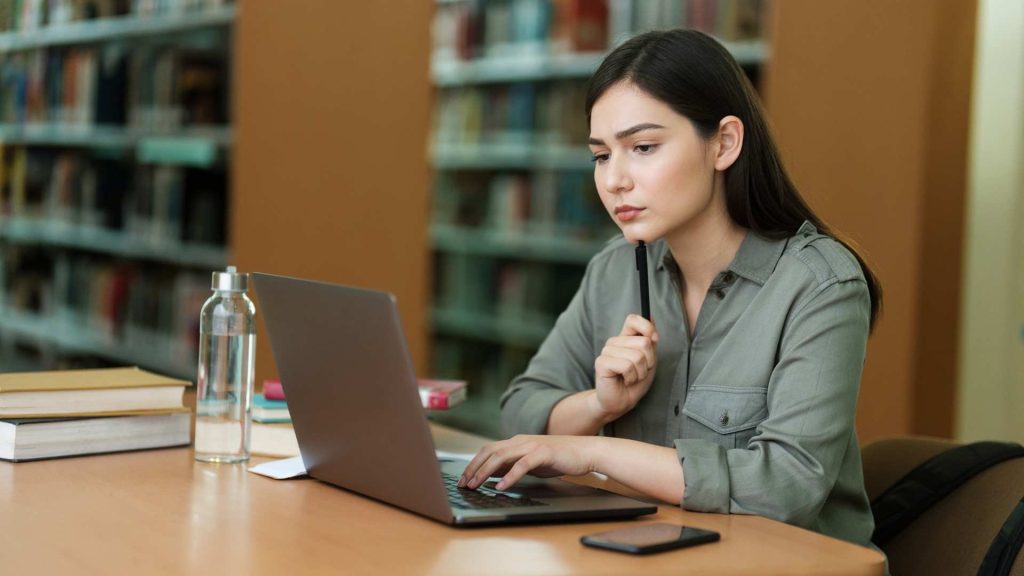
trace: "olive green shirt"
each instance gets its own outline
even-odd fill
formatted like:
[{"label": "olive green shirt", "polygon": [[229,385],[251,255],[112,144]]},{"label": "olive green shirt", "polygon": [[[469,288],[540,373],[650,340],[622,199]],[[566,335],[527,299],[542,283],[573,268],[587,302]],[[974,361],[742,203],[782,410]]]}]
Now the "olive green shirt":
[{"label": "olive green shirt", "polygon": [[[649,245],[651,314],[659,332],[656,374],[649,391],[632,410],[604,428],[604,434],[675,448],[685,476],[683,507],[687,510],[761,515],[862,545],[868,545],[874,525],[865,489],[854,418],[869,326],[870,304],[868,288],[857,259],[838,242],[819,233],[806,222],[794,237],[776,242],[749,232],[728,268],[717,275],[704,300],[692,337],[688,332],[678,269],[664,240]],[[514,379],[501,399],[503,424],[506,434],[543,434],[554,405],[566,396],[594,388],[594,363],[608,339],[619,334],[627,314],[641,312],[634,247],[618,236],[589,262],[581,287],[523,374]]]}]

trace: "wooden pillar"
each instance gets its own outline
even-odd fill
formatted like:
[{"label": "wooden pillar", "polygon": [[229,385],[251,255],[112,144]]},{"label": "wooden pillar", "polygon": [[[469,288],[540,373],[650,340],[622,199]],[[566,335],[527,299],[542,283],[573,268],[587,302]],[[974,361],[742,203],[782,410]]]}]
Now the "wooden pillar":
[{"label": "wooden pillar", "polygon": [[973,62],[976,1],[888,0],[786,0],[773,2],[771,21],[771,55],[764,79],[764,93],[783,156],[804,196],[827,223],[856,240],[880,277],[885,294],[885,311],[869,343],[858,412],[858,428],[862,442],[883,435],[914,433],[948,436],[953,435],[958,332],[970,90]]},{"label": "wooden pillar", "polygon": [[[234,117],[235,135],[230,208],[230,245],[233,261],[241,270],[270,272],[390,291],[397,295],[405,331],[417,371],[424,372],[427,360],[428,254],[427,234],[429,174],[426,149],[431,93],[428,76],[430,20],[434,3],[421,0],[397,0],[386,2],[337,2],[330,0],[296,0],[283,3],[254,1],[241,3],[235,37]],[[268,340],[261,321],[257,352],[257,383],[276,374]]]}]

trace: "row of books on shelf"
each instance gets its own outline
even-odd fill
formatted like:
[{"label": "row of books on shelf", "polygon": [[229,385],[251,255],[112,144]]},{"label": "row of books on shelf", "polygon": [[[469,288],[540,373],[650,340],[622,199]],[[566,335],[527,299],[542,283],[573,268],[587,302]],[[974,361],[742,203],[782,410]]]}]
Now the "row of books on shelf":
[{"label": "row of books on shelf", "polygon": [[547,52],[561,53],[572,52],[604,51],[640,31],[681,27],[695,28],[726,40],[746,40],[761,36],[762,0],[507,0],[487,2],[467,1],[441,4],[437,9],[433,26],[434,57],[467,59]]},{"label": "row of books on shelf", "polygon": [[434,302],[444,310],[453,310],[467,315],[466,322],[473,322],[477,319],[510,319],[518,323],[544,326],[552,324],[555,317],[563,310],[577,290],[584,271],[582,266],[531,261],[519,261],[456,253],[437,253],[435,257],[436,266]]},{"label": "row of books on shelf", "polygon": [[179,242],[212,245],[222,245],[226,242],[227,186],[223,174],[201,170],[186,169],[170,166],[143,166],[136,169],[135,185],[123,200],[124,216],[123,229],[132,235],[152,242]]},{"label": "row of books on shelf", "polygon": [[146,17],[169,15],[178,15],[183,13],[196,12],[217,8],[231,4],[233,0],[131,0],[131,14]]},{"label": "row of books on shelf", "polygon": [[544,170],[531,172],[447,172],[439,174],[435,189],[435,210],[433,219],[435,223],[504,234],[523,233],[553,237],[588,239],[606,239],[614,233],[615,229],[595,190],[592,176],[586,172]]},{"label": "row of books on shelf", "polygon": [[757,39],[762,36],[763,29],[762,25],[764,0],[610,0],[611,37],[619,42],[637,32],[654,29],[690,28],[702,31],[727,41],[739,41]]},{"label": "row of books on shelf", "polygon": [[139,130],[165,131],[191,126],[219,126],[228,123],[228,87],[226,57],[223,49],[193,49],[155,44],[143,44],[126,51],[123,46],[113,45],[55,47],[18,52],[0,60],[0,122],[8,124],[45,123],[71,128],[87,126],[126,126]]},{"label": "row of books on shelf", "polygon": [[603,0],[575,0],[563,1],[541,0],[508,0],[499,2],[469,1],[443,4],[438,7],[433,25],[434,54],[443,57],[471,58],[512,54],[541,50],[546,46],[563,51],[592,51],[604,49],[607,45],[607,2]]},{"label": "row of books on shelf", "polygon": [[96,339],[114,346],[131,344],[137,347],[149,346],[186,366],[193,365],[198,345],[198,324],[201,308],[209,294],[209,274],[176,268],[123,262],[112,259],[61,252],[52,253],[35,247],[5,247],[0,265],[0,299],[6,312],[47,322],[56,330],[86,332]]},{"label": "row of books on shelf", "polygon": [[439,94],[434,121],[435,141],[441,144],[462,143],[534,143],[584,147],[588,133],[584,112],[586,88],[582,82],[558,81],[541,83],[526,82],[488,86],[467,86],[442,90]]},{"label": "row of books on shelf", "polygon": [[47,27],[57,27],[76,22],[107,18],[130,16],[142,17],[171,16],[199,12],[223,6],[230,3],[226,0],[1,0],[0,5],[0,31],[32,31]]},{"label": "row of books on shelf", "polygon": [[219,246],[225,243],[227,187],[224,172],[163,165],[139,165],[124,161],[100,158],[78,151],[15,147],[6,150],[0,145],[0,225],[4,216],[32,220],[41,220],[125,232],[146,242],[189,243]]}]

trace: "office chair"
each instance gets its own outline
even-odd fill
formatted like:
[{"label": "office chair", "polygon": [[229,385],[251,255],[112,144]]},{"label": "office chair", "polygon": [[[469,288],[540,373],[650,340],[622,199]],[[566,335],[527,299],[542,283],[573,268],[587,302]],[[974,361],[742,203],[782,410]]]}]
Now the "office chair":
[{"label": "office chair", "polygon": [[[993,465],[975,475],[935,503],[897,532],[881,539],[880,546],[888,557],[890,572],[895,576],[950,574],[977,575],[995,536],[1024,497],[1024,457],[1015,457]],[[879,539],[877,505],[880,496],[920,465],[961,445],[949,440],[924,437],[901,437],[879,440],[862,447],[862,457],[866,490],[876,515],[876,543]],[[1014,576],[1024,576],[1024,553],[1018,553],[1007,574]]]}]

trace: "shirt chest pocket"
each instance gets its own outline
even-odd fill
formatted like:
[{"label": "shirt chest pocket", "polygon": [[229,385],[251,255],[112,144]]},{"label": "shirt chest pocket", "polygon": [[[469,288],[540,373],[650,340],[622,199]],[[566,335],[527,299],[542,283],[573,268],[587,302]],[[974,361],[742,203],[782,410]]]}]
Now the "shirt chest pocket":
[{"label": "shirt chest pocket", "polygon": [[683,409],[682,438],[695,438],[709,440],[728,449],[737,448],[746,448],[749,441],[755,434],[757,425],[767,418],[766,388],[752,387],[694,386],[688,392]]}]

